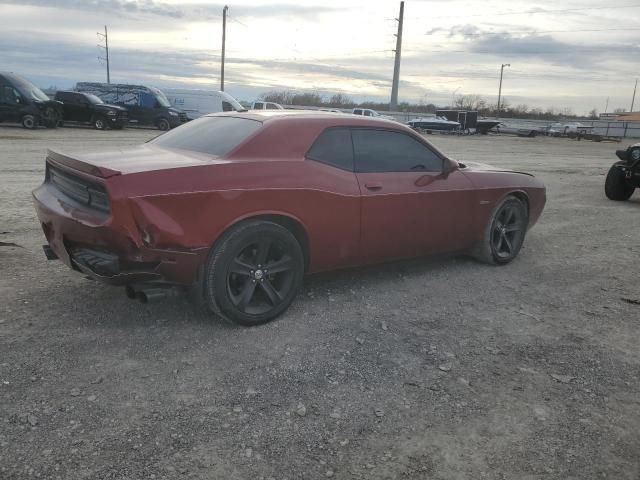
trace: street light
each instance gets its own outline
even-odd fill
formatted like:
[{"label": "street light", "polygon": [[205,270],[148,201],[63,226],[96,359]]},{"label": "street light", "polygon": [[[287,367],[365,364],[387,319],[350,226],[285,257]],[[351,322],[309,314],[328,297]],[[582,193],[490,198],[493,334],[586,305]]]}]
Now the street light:
[{"label": "street light", "polygon": [[502,64],[501,67],[500,80],[499,87],[499,91],[497,107],[497,117],[498,119],[500,113],[501,99],[501,94],[503,75],[504,67],[508,67],[512,66],[509,64]]}]

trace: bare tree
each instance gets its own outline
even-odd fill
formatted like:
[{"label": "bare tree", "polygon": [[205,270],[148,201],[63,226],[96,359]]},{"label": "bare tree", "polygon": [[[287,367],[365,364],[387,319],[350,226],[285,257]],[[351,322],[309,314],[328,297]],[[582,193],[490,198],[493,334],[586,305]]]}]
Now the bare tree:
[{"label": "bare tree", "polygon": [[349,96],[342,93],[338,93],[331,96],[328,102],[328,106],[340,108],[341,107],[345,108],[349,108],[355,106],[355,103]]},{"label": "bare tree", "polygon": [[483,109],[486,105],[486,100],[479,95],[475,94],[471,94],[469,95],[464,95],[458,96],[455,100],[454,104],[454,108],[465,110],[478,110]]}]

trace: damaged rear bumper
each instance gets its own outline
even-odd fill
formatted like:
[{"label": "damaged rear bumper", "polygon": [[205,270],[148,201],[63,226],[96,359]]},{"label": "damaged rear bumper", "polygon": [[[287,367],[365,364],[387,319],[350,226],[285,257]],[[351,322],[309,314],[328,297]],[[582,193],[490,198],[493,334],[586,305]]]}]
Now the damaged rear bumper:
[{"label": "damaged rear bumper", "polygon": [[50,259],[58,258],[72,269],[83,273],[96,280],[113,285],[153,282],[189,286],[196,282],[199,268],[206,259],[208,252],[207,247],[188,249],[168,249],[154,248],[143,244],[123,226],[114,227],[111,216],[94,212],[87,212],[71,202],[65,203],[46,182],[33,192],[35,209],[48,243],[44,248],[46,257]]}]

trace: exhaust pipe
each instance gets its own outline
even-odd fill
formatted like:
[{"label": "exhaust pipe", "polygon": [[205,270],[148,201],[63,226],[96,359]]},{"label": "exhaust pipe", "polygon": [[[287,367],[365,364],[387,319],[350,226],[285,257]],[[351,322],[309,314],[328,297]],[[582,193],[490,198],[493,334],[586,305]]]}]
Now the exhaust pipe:
[{"label": "exhaust pipe", "polygon": [[169,296],[178,296],[178,289],[171,287],[151,287],[135,289],[132,285],[127,285],[125,288],[125,293],[127,297],[134,300],[138,300],[142,303],[150,303],[155,302]]},{"label": "exhaust pipe", "polygon": [[157,301],[168,296],[170,292],[170,290],[166,288],[150,288],[146,289],[142,289],[135,293],[138,300],[142,303],[149,303]]}]

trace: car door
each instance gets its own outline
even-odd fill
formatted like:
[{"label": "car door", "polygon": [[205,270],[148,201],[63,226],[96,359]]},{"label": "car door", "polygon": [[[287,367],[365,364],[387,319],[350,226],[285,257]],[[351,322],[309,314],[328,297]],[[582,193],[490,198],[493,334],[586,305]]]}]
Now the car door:
[{"label": "car door", "polygon": [[93,115],[93,111],[92,106],[89,101],[84,95],[80,94],[72,94],[73,100],[74,114],[77,122],[91,122]]},{"label": "car door", "polygon": [[10,87],[6,85],[0,83],[0,121],[5,121],[9,120],[9,114],[11,105],[10,102],[11,98],[10,91]]},{"label": "car door", "polygon": [[13,122],[21,120],[21,111],[25,104],[20,93],[12,86],[4,84],[0,88],[0,120]]},{"label": "car door", "polygon": [[72,93],[59,93],[58,99],[63,102],[64,120],[69,121],[75,122],[79,121],[79,107],[77,100],[76,95]]},{"label": "car door", "polygon": [[381,261],[404,257],[457,250],[468,247],[471,230],[469,219],[472,203],[471,182],[458,170],[445,169],[449,162],[427,144],[408,132],[387,129],[365,128],[353,128],[352,134],[356,175],[361,191],[361,243],[363,253],[369,261]]}]

